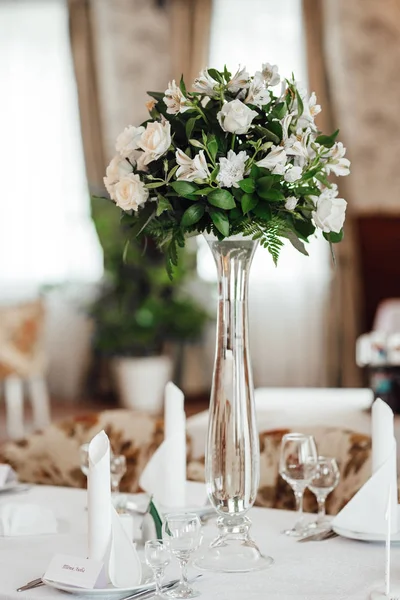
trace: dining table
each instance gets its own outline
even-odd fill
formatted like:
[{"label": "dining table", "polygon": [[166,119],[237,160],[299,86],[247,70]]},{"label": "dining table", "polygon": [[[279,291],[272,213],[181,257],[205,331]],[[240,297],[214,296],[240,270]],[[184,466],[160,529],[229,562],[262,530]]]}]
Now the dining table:
[{"label": "dining table", "polygon": [[[384,586],[385,546],[380,543],[368,543],[337,537],[322,541],[300,542],[283,534],[283,530],[294,523],[296,515],[290,511],[262,508],[253,508],[248,512],[252,522],[252,534],[263,554],[273,557],[275,563],[267,570],[244,573],[222,573],[206,572],[193,584],[205,600],[362,600],[369,598],[371,591]],[[81,594],[72,595],[44,586],[22,592],[15,591],[27,582],[43,575],[50,561],[55,554],[86,556],[87,520],[86,491],[81,489],[33,485],[24,491],[0,493],[0,511],[3,504],[26,503],[44,506],[52,510],[57,519],[58,529],[56,534],[0,537],[0,600],[80,600],[88,597]],[[392,544],[392,585],[400,584],[400,546]],[[210,519],[204,526],[203,550],[207,551],[207,545],[216,534],[215,519]],[[175,577],[177,573],[176,564],[166,568],[166,578]],[[192,567],[189,574],[200,573]],[[308,514],[308,520],[316,517]],[[134,502],[135,495],[129,498]]]}]

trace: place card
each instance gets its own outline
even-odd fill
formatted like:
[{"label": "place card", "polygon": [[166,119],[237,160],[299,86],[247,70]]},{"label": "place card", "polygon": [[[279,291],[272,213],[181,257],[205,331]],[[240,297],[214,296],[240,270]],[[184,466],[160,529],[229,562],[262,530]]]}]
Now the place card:
[{"label": "place card", "polygon": [[74,586],[86,589],[92,589],[96,587],[105,587],[107,582],[104,573],[103,564],[101,561],[74,556],[57,554],[52,559],[44,575],[44,578],[55,582]]}]

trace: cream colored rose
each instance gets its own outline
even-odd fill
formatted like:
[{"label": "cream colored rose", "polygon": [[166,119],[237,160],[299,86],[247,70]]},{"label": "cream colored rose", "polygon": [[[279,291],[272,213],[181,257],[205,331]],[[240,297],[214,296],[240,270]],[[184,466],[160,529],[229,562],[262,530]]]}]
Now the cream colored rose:
[{"label": "cream colored rose", "polygon": [[133,169],[131,164],[124,158],[119,155],[115,155],[111,161],[106,170],[106,175],[103,180],[106,188],[112,199],[115,199],[114,195],[114,191],[115,185],[119,180],[127,175],[131,174]]},{"label": "cream colored rose", "polygon": [[148,123],[146,128],[142,135],[138,145],[144,151],[145,155],[143,159],[143,164],[146,165],[155,160],[158,160],[162,155],[166,153],[171,144],[170,122],[166,121],[164,122],[152,122]]},{"label": "cream colored rose", "polygon": [[316,200],[316,210],[311,213],[316,226],[326,233],[332,232],[339,233],[343,226],[345,219],[345,214],[347,206],[347,202],[342,198],[337,198],[337,189],[325,189],[322,193]]},{"label": "cream colored rose", "polygon": [[135,152],[138,148],[138,143],[142,135],[145,130],[143,126],[139,127],[129,126],[124,129],[124,131],[117,137],[116,144],[116,149],[122,157],[134,160]]},{"label": "cream colored rose", "polygon": [[138,211],[139,207],[145,203],[149,196],[149,190],[145,187],[138,174],[131,174],[122,178],[115,186],[114,191],[116,204],[125,211],[133,210]]},{"label": "cream colored rose", "polygon": [[256,111],[252,110],[239,100],[236,99],[223,105],[222,109],[217,115],[218,120],[223,130],[230,133],[243,134],[247,133],[253,120],[258,114]]}]

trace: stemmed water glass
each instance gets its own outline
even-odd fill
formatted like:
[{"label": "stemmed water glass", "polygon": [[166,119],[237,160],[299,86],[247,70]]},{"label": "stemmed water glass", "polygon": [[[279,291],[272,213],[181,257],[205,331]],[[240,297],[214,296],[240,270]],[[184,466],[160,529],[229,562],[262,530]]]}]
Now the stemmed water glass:
[{"label": "stemmed water glass", "polygon": [[126,504],[126,496],[120,494],[120,482],[127,469],[126,462],[126,457],[123,455],[116,455],[112,454],[110,457],[110,466],[111,488],[112,498],[113,504],[116,509],[121,511],[125,508]]},{"label": "stemmed water glass", "polygon": [[153,570],[155,581],[155,588],[156,586],[154,597],[157,598],[167,598],[162,591],[161,584],[165,569],[170,562],[170,551],[167,542],[162,540],[150,540],[145,543],[145,556],[146,564]]},{"label": "stemmed water glass", "polygon": [[89,470],[89,443],[85,443],[80,446],[79,450],[80,466],[81,470],[86,477],[88,476]]},{"label": "stemmed water glass", "polygon": [[198,596],[199,592],[194,590],[189,586],[187,578],[187,564],[192,554],[200,545],[202,537],[201,530],[201,524],[198,516],[193,513],[186,513],[182,514],[171,514],[167,515],[163,528],[163,538],[168,541],[171,552],[178,560],[181,571],[181,578],[177,587],[170,591],[167,595],[173,598],[193,598]]},{"label": "stemmed water glass", "polygon": [[293,528],[284,531],[285,535],[300,537],[306,533],[308,528],[304,523],[303,516],[303,501],[304,491],[311,481],[315,471],[317,460],[317,452],[314,438],[310,435],[306,435],[298,433],[291,433],[283,436],[281,446],[279,472],[282,477],[293,489],[296,501],[297,520]]},{"label": "stemmed water glass", "polygon": [[336,461],[334,458],[318,456],[316,467],[312,478],[308,486],[311,491],[316,497],[318,505],[318,515],[316,521],[309,526],[323,530],[329,527],[329,521],[326,516],[326,510],[325,505],[327,496],[332,492],[339,483],[340,475],[339,469]]}]

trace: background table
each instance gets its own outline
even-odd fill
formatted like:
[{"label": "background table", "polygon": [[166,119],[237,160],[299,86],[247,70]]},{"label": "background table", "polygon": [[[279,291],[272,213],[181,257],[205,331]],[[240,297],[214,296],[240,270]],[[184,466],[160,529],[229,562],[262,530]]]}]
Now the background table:
[{"label": "background table", "polygon": [[[384,545],[364,543],[338,538],[327,541],[301,544],[281,534],[282,530],[293,522],[295,515],[291,512],[260,508],[251,510],[250,516],[253,520],[253,534],[263,552],[274,557],[275,563],[270,569],[261,572],[241,574],[206,574],[195,584],[205,600],[315,600],[365,600],[372,589],[382,583],[384,568]],[[0,600],[71,600],[80,598],[42,587],[22,593],[15,592],[16,588],[42,574],[54,553],[59,552],[86,555],[86,494],[84,490],[38,486],[25,493],[0,495],[0,504],[11,502],[25,502],[41,504],[51,508],[59,519],[60,533],[53,535],[0,538]],[[400,547],[394,546],[392,556],[393,580],[400,584]],[[211,522],[205,529],[206,538],[211,539],[215,532],[215,525]],[[167,575],[173,574],[174,568],[168,567]]]}]

